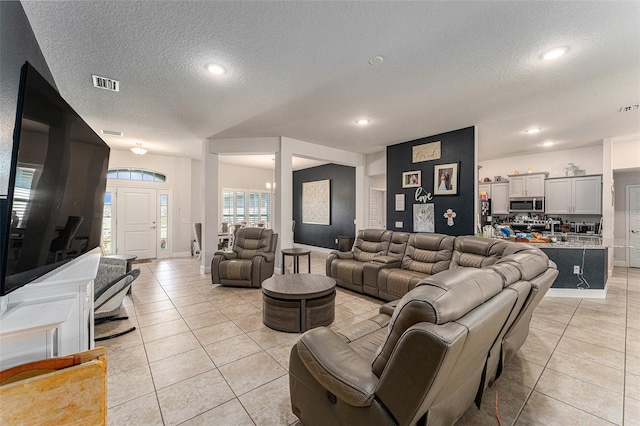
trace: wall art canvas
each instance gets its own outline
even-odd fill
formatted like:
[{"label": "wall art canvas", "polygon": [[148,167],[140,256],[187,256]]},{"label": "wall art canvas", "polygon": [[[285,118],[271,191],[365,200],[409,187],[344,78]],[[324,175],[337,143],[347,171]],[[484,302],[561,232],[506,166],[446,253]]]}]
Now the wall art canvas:
[{"label": "wall art canvas", "polygon": [[425,204],[413,204],[413,222],[414,220],[413,232],[435,232],[435,224],[434,203],[429,203]]},{"label": "wall art canvas", "polygon": [[427,161],[436,160],[441,158],[441,140],[436,142],[414,146],[412,148],[412,162],[414,163]]},{"label": "wall art canvas", "polygon": [[402,177],[402,188],[408,188],[419,187],[421,184],[421,170],[416,170],[418,171],[413,171],[403,172]]},{"label": "wall art canvas", "polygon": [[306,224],[313,224],[330,225],[330,180],[326,180],[307,182],[303,182],[302,187],[302,222]]},{"label": "wall art canvas", "polygon": [[458,171],[459,169],[457,161],[456,163],[444,164],[434,166],[434,195],[458,195]]}]

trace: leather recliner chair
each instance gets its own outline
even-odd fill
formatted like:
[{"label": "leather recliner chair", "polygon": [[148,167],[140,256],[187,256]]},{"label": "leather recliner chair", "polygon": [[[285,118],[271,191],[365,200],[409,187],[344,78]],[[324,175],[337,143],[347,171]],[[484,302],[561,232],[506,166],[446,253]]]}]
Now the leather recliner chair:
[{"label": "leather recliner chair", "polygon": [[211,269],[212,283],[229,286],[260,288],[262,282],[273,275],[278,234],[271,229],[252,227],[237,229],[234,240],[233,251],[229,252],[219,251],[215,253],[211,263]]}]

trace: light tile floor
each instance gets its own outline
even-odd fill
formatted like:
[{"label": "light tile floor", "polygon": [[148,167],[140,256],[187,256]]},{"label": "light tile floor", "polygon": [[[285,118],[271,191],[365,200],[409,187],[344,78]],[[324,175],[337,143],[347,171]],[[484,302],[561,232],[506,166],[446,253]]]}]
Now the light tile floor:
[{"label": "light tile floor", "polygon": [[[254,425],[288,425],[298,422],[290,408],[287,373],[289,352],[299,335],[273,331],[262,324],[260,290],[213,286],[209,275],[200,275],[198,262],[190,257],[135,265],[142,271],[125,303],[130,320],[120,323],[104,324],[96,327],[96,335],[100,336],[134,325],[139,328],[134,332],[102,343],[108,354],[108,424],[113,425]],[[640,269],[615,268],[606,300],[571,298],[545,298],[535,311],[528,340],[505,368],[503,374],[486,393],[480,410],[471,407],[457,425],[496,425],[496,399],[502,424],[531,425],[640,425]],[[354,323],[376,314],[380,301],[340,289],[336,301],[336,324]],[[312,273],[324,274],[325,254],[313,252]]]}]

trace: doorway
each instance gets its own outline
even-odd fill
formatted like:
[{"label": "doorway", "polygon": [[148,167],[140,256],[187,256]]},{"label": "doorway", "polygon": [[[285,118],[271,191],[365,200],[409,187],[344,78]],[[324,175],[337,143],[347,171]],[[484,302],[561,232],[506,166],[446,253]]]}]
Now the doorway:
[{"label": "doorway", "polygon": [[386,190],[381,189],[371,188],[370,191],[370,222],[369,227],[375,229],[386,229]]},{"label": "doorway", "polygon": [[640,185],[629,185],[627,188],[627,220],[626,227],[627,229],[628,265],[635,268],[640,268]]},{"label": "doorway", "polygon": [[106,187],[104,216],[102,234],[102,244],[105,254],[133,255],[140,259],[152,259],[162,257],[170,257],[171,253],[170,225],[172,221],[169,215],[169,204],[171,200],[171,189],[165,189],[130,187],[111,187]]}]

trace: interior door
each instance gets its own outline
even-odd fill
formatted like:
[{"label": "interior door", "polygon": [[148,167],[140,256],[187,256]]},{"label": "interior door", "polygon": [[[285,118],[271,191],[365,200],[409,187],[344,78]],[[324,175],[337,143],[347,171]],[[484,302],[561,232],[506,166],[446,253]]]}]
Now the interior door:
[{"label": "interior door", "polygon": [[117,194],[118,203],[117,208],[117,254],[135,255],[140,259],[156,258],[157,243],[156,208],[156,189],[117,187]]},{"label": "interior door", "polygon": [[386,221],[386,191],[372,188],[370,191],[370,228],[379,229],[385,229]]},{"label": "interior door", "polygon": [[628,216],[629,244],[629,267],[640,268],[640,186],[629,186],[627,195],[628,199]]}]

